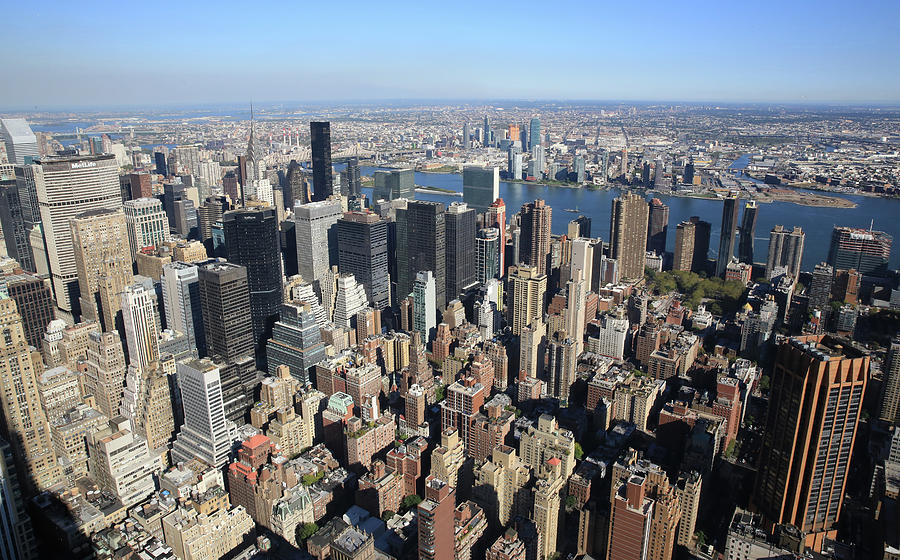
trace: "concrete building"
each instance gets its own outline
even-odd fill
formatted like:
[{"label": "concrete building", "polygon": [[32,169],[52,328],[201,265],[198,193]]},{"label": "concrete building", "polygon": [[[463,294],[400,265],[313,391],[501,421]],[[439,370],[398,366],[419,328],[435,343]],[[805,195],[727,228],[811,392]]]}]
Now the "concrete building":
[{"label": "concrete building", "polygon": [[510,321],[512,333],[516,335],[521,335],[524,329],[536,320],[541,318],[543,314],[545,293],[547,288],[547,276],[534,267],[511,268],[509,275],[509,280],[511,287],[512,304],[510,308]]},{"label": "concrete building", "polygon": [[133,261],[136,257],[137,253],[146,248],[157,248],[169,240],[169,228],[167,218],[161,201],[156,198],[137,198],[125,202],[123,206],[129,241]]},{"label": "concrete building", "polygon": [[491,458],[475,468],[475,485],[473,489],[474,499],[484,507],[486,515],[491,526],[497,528],[507,526],[513,518],[520,515],[529,516],[531,499],[527,485],[531,477],[529,468],[520,459],[513,448],[503,445],[493,448]]},{"label": "concrete building", "polygon": [[92,477],[101,489],[110,493],[118,498],[124,506],[129,507],[143,500],[155,490],[154,476],[163,470],[160,456],[150,452],[145,439],[132,433],[130,421],[124,417],[118,416],[110,419],[108,426],[99,432],[88,434],[89,470]]},{"label": "concrete building", "polygon": [[186,336],[190,347],[196,353],[195,357],[205,357],[207,352],[200,293],[199,276],[199,269],[197,265],[181,262],[164,264],[161,279],[164,311],[167,328],[182,333]]},{"label": "concrete building", "polygon": [[574,472],[575,462],[574,454],[575,438],[573,433],[569,430],[560,428],[556,419],[550,415],[542,414],[535,425],[529,426],[526,431],[521,434],[519,453],[524,464],[537,471],[548,461],[553,458],[558,458],[561,462],[561,475],[565,480]]},{"label": "concrete building", "polygon": [[[34,178],[55,299],[60,309],[67,312],[80,312],[78,298],[78,270],[71,226],[71,220],[80,214],[92,210],[117,210],[123,207],[118,177],[118,166],[113,155],[100,156],[42,157],[38,166],[34,168]],[[123,235],[118,241],[127,245],[127,235]]]},{"label": "concrete building", "polygon": [[0,403],[7,433],[19,435],[11,443],[13,449],[17,470],[26,493],[34,489],[24,485],[31,482],[35,488],[43,490],[58,482],[61,475],[52,444],[50,428],[38,393],[37,374],[42,365],[40,356],[29,348],[14,299],[0,299],[0,326],[6,338],[0,348]]},{"label": "concrete building", "polygon": [[649,213],[649,207],[647,203],[641,196],[634,193],[628,192],[615,199],[612,206],[610,233],[610,257],[618,262],[621,277],[628,279],[635,279],[643,277],[645,252],[647,244],[647,237]]},{"label": "concrete building", "polygon": [[437,319],[437,308],[436,279],[430,270],[418,272],[413,289],[414,304],[413,315],[413,329],[420,334],[422,341],[426,344],[430,343],[436,333]]},{"label": "concrete building", "polygon": [[159,359],[159,345],[160,327],[157,322],[157,308],[156,293],[150,291],[142,284],[135,284],[126,287],[120,294],[122,313],[129,359],[129,363],[136,365],[143,369]]},{"label": "concrete building", "polygon": [[116,332],[93,332],[88,335],[86,349],[86,362],[84,368],[84,391],[86,395],[93,395],[97,407],[104,415],[111,418],[118,415],[122,399],[127,369],[125,357],[121,339]]},{"label": "concrete building", "polygon": [[10,163],[18,165],[24,165],[30,163],[40,155],[36,136],[24,118],[5,118],[0,120],[0,138],[5,143],[7,157]]},{"label": "concrete building", "polygon": [[177,364],[178,385],[180,389],[184,411],[184,422],[172,447],[172,463],[181,461],[188,462],[196,457],[211,465],[221,467],[226,463],[235,437],[235,426],[225,418],[222,384],[219,369],[209,360],[206,359]]},{"label": "concrete building", "polygon": [[96,209],[77,215],[72,221],[72,232],[71,236],[78,278],[81,315],[86,319],[100,322],[104,331],[115,330],[118,325],[118,314],[122,311],[118,294],[133,281],[132,260],[125,218],[122,210]]},{"label": "concrete building", "polygon": [[295,230],[297,238],[297,258],[299,274],[307,281],[312,283],[317,290],[321,289],[319,285],[325,278],[332,265],[338,264],[337,222],[343,216],[340,199],[332,199],[304,204],[295,204],[294,209]]},{"label": "concrete building", "polygon": [[547,257],[550,252],[552,209],[543,199],[538,199],[532,202],[524,204],[521,209],[519,215],[521,226],[519,257],[519,262],[528,265],[537,269],[537,274],[547,274]]},{"label": "concrete building", "polygon": [[779,270],[783,270],[796,280],[801,270],[802,256],[805,239],[805,234],[799,226],[795,226],[789,233],[782,225],[777,225],[770,231],[766,268],[766,278],[770,279],[775,276]]}]

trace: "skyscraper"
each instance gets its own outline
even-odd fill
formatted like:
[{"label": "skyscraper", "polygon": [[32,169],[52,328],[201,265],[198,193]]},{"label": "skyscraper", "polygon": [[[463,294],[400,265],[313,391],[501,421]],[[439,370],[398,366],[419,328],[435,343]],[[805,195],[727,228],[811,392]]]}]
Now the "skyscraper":
[{"label": "skyscraper", "polygon": [[772,377],[770,399],[762,443],[754,502],[768,522],[794,525],[801,533],[808,548],[821,552],[824,538],[835,538],[861,409],[861,404],[869,371],[870,358],[844,341],[826,336],[794,337],[779,346]]},{"label": "skyscraper", "polygon": [[613,200],[610,229],[610,257],[618,262],[621,277],[629,279],[637,279],[643,277],[647,233],[649,217],[649,207],[647,203],[640,195],[631,192],[627,192]]},{"label": "skyscraper", "polygon": [[496,228],[499,234],[499,271],[500,277],[504,276],[506,272],[506,262],[505,255],[507,243],[506,212],[506,205],[502,198],[497,198],[491,205],[486,213],[485,227]]},{"label": "skyscraper", "polygon": [[341,202],[337,199],[294,205],[295,228],[297,241],[297,257],[299,274],[307,281],[312,283],[317,289],[321,289],[319,285],[324,279],[333,264],[338,264],[339,258],[337,238],[338,234],[337,222],[342,216]]},{"label": "skyscraper", "polygon": [[37,557],[36,542],[32,527],[31,520],[25,508],[25,498],[20,480],[12,447],[4,440],[0,438],[0,500],[5,506],[0,515],[0,531],[4,536],[0,540],[0,558],[11,559],[30,560]]},{"label": "skyscraper", "polygon": [[437,306],[443,308],[446,304],[446,221],[444,204],[438,202],[422,201],[410,201],[405,208],[399,207],[396,212],[397,234],[398,289],[397,300],[402,299],[411,294],[416,277],[420,271],[431,271],[435,279],[436,299]]},{"label": "skyscraper", "polygon": [[135,255],[143,249],[149,247],[155,248],[161,246],[164,242],[169,240],[169,228],[167,218],[161,201],[156,198],[138,198],[124,202],[124,212],[129,241],[131,249],[132,260],[136,259]]},{"label": "skyscraper", "polygon": [[425,500],[418,505],[418,559],[423,560],[452,560],[455,556],[454,521],[455,499],[455,490],[447,482],[429,475],[425,483]]},{"label": "skyscraper", "polygon": [[229,362],[243,357],[253,355],[254,343],[250,305],[250,298],[246,268],[237,264],[225,262],[209,262],[199,266],[198,280],[204,329],[209,356],[217,356]]},{"label": "skyscraper", "polygon": [[488,147],[493,146],[493,141],[492,137],[493,135],[490,123],[490,120],[488,116],[484,116],[484,121],[482,133],[482,142],[483,146]]},{"label": "skyscraper", "polygon": [[892,237],[888,234],[883,232],[850,227],[836,226],[833,230],[828,258],[828,262],[836,269],[855,269],[864,275],[883,276],[887,274],[892,242]]},{"label": "skyscraper", "polygon": [[456,299],[467,288],[473,285],[476,281],[475,252],[476,214],[474,209],[467,207],[466,203],[452,202],[446,212],[445,236],[446,242],[445,252],[446,260],[446,284],[445,289],[448,300]]},{"label": "skyscraper", "polygon": [[526,267],[516,269],[510,268],[509,280],[511,285],[511,293],[512,303],[509,308],[512,333],[520,336],[525,328],[531,325],[533,321],[541,319],[543,312],[544,298],[547,286],[547,276],[535,267]]},{"label": "skyscraper", "polygon": [[166,154],[161,152],[156,151],[153,155],[154,156],[155,172],[158,174],[163,176],[164,178],[168,176],[168,167],[166,158]]},{"label": "skyscraper", "polygon": [[583,272],[578,269],[573,270],[571,279],[567,282],[566,291],[566,329],[569,336],[574,340],[576,349],[576,356],[581,354],[584,346],[583,342],[585,326],[585,308],[589,282],[585,280]]},{"label": "skyscraper", "polygon": [[411,200],[415,199],[415,173],[413,169],[398,169],[389,171],[381,170],[376,170],[374,174],[374,188],[372,197],[373,201],[382,200],[394,200],[400,198],[405,198]]},{"label": "skyscraper", "polygon": [[479,213],[486,211],[491,204],[499,198],[499,170],[496,166],[490,167],[466,166],[463,171],[463,199],[469,206]]},{"label": "skyscraper", "polygon": [[500,278],[499,253],[499,231],[495,228],[484,228],[479,230],[475,242],[475,280],[481,284],[485,284],[490,278]]},{"label": "skyscraper", "polygon": [[388,270],[388,222],[372,212],[347,212],[337,222],[338,254],[338,268],[343,273],[353,274],[358,281],[364,285],[368,299],[376,309],[384,309],[390,305],[390,280]]},{"label": "skyscraper", "polygon": [[331,150],[330,122],[323,122],[311,121],[310,125],[313,174],[313,201],[323,201],[333,194],[335,194],[333,186]]},{"label": "skyscraper", "polygon": [[21,483],[27,494],[34,489],[43,490],[58,482],[61,474],[53,448],[50,429],[40,398],[37,385],[37,376],[42,365],[39,354],[32,352],[27,342],[15,301],[4,297],[0,302],[0,329],[4,335],[0,347],[0,404],[5,425],[4,433],[8,434],[12,446]]},{"label": "skyscraper", "polygon": [[535,117],[530,120],[529,142],[528,149],[530,150],[534,148],[534,146],[541,144],[541,131],[540,118]]},{"label": "skyscraper", "polygon": [[0,224],[5,242],[6,254],[18,262],[23,270],[32,272],[36,270],[29,239],[30,230],[34,225],[26,223],[24,206],[20,191],[21,183],[13,179],[0,180]]},{"label": "skyscraper", "polygon": [[471,134],[469,122],[465,122],[463,126],[463,130],[462,134],[463,138],[463,149],[467,150],[471,149]]},{"label": "skyscraper", "polygon": [[348,183],[347,187],[348,191],[348,196],[359,196],[361,193],[361,181],[359,163],[359,158],[353,157],[348,160],[347,165],[347,175]]},{"label": "skyscraper", "polygon": [[115,417],[119,412],[122,400],[127,368],[121,339],[117,332],[90,332],[87,338],[85,355],[84,392],[94,396],[97,409],[108,417]]},{"label": "skyscraper", "polygon": [[695,225],[694,244],[694,256],[693,260],[692,271],[696,272],[705,271],[708,266],[708,257],[711,234],[711,223],[702,220],[697,216],[693,216],[688,220]]},{"label": "skyscraper", "polygon": [[795,281],[799,276],[805,239],[805,234],[799,226],[795,226],[789,233],[782,225],[776,225],[770,233],[766,269],[766,278],[770,279],[774,277],[779,269],[784,269]]},{"label": "skyscraper", "polygon": [[15,300],[21,318],[26,339],[31,346],[42,348],[42,340],[48,325],[55,317],[55,307],[52,295],[52,291],[42,277],[29,274],[7,275],[4,279],[9,297]]},{"label": "skyscraper", "polygon": [[653,198],[650,202],[649,207],[647,242],[647,250],[655,252],[658,255],[663,255],[666,249],[666,245],[669,215],[669,207],[664,204],[657,198]]},{"label": "skyscraper", "polygon": [[537,199],[530,203],[523,204],[520,212],[521,230],[520,262],[535,267],[542,274],[547,273],[547,256],[550,251],[550,237],[552,218],[552,209],[541,199]]},{"label": "skyscraper", "polygon": [[87,319],[100,322],[104,331],[109,331],[118,327],[117,317],[121,307],[118,294],[133,281],[132,261],[125,216],[121,210],[95,209],[78,215],[72,221],[72,239],[79,286],[81,315]]},{"label": "skyscraper", "polygon": [[78,273],[72,236],[71,221],[75,216],[94,209],[118,210],[122,205],[117,164],[113,155],[100,156],[43,157],[34,171],[34,177],[48,259],[55,297],[58,307],[65,311],[79,313],[78,292]]},{"label": "skyscraper", "polygon": [[159,359],[159,340],[160,328],[157,322],[156,313],[157,306],[156,295],[141,284],[137,284],[126,287],[120,294],[126,339],[130,364],[136,364],[142,369],[147,369],[149,365]]},{"label": "skyscraper", "polygon": [[831,299],[832,290],[834,275],[834,271],[833,267],[825,263],[819,263],[814,268],[810,285],[808,290],[809,294],[808,309],[815,309],[826,310]]},{"label": "skyscraper", "polygon": [[887,352],[883,367],[883,374],[884,378],[879,411],[879,418],[889,423],[897,423],[900,418],[900,337],[893,339]]},{"label": "skyscraper", "polygon": [[686,271],[691,271],[693,268],[693,264],[695,236],[695,224],[689,221],[685,221],[677,224],[673,266],[673,270]]},{"label": "skyscraper", "polygon": [[189,345],[201,357],[206,356],[206,342],[203,321],[199,282],[199,273],[198,266],[194,264],[179,262],[164,264],[161,279],[162,287],[163,305],[167,328],[185,334]]},{"label": "skyscraper", "polygon": [[173,445],[171,454],[173,463],[190,461],[196,457],[215,467],[222,467],[227,462],[236,434],[234,424],[226,419],[223,403],[223,391],[219,368],[208,359],[176,364],[178,381],[184,407],[184,422]]},{"label": "skyscraper", "polygon": [[0,135],[6,147],[6,151],[9,162],[14,164],[21,165],[32,162],[25,159],[36,159],[40,156],[36,137],[26,120],[22,118],[6,118],[0,120]]},{"label": "skyscraper", "polygon": [[253,339],[257,348],[261,349],[270,334],[283,300],[280,238],[275,208],[247,209],[227,212],[223,217],[227,253],[229,262],[246,267],[250,298],[250,308],[253,326]]},{"label": "skyscraper", "polygon": [[720,242],[716,262],[715,276],[724,277],[725,269],[732,258],[738,217],[738,200],[737,193],[731,192],[724,200],[721,229]]},{"label": "skyscraper", "polygon": [[293,208],[296,203],[306,204],[310,202],[309,189],[304,170],[295,159],[290,161],[286,175],[284,190],[285,204],[285,208]]},{"label": "skyscraper", "polygon": [[749,200],[745,205],[742,217],[738,247],[738,257],[740,262],[753,265],[754,240],[758,209],[756,200]]},{"label": "skyscraper", "polygon": [[268,370],[270,375],[274,375],[278,367],[283,365],[288,367],[292,376],[304,384],[310,381],[309,370],[317,363],[326,358],[325,345],[322,341],[319,326],[309,304],[286,303],[281,306],[280,319],[274,324],[272,337],[267,343]]},{"label": "skyscraper", "polygon": [[436,280],[430,269],[417,273],[413,291],[414,302],[413,319],[413,329],[419,333],[422,341],[426,344],[430,343],[434,336],[437,324]]}]

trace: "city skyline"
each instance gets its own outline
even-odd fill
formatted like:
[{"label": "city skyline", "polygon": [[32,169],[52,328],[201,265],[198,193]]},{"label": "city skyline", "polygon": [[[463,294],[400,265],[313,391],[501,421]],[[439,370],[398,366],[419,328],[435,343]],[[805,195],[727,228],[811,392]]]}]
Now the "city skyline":
[{"label": "city skyline", "polygon": [[[889,71],[900,41],[891,28],[900,11],[894,2],[848,12],[840,4],[768,3],[754,7],[759,13],[772,13],[763,25],[743,29],[741,8],[701,3],[676,9],[663,2],[598,6],[576,1],[549,12],[527,1],[519,11],[478,4],[477,18],[462,6],[443,11],[440,18],[418,19],[415,5],[403,2],[389,5],[355,4],[338,8],[323,4],[274,6],[266,10],[246,10],[243,5],[180,4],[155,6],[154,19],[167,22],[152,40],[136,41],[133,31],[152,15],[138,5],[94,6],[60,5],[44,12],[25,5],[10,5],[5,13],[18,24],[9,30],[9,40],[24,56],[3,58],[0,69],[19,78],[0,85],[0,105],[8,107],[144,105],[235,102],[246,99],[285,99],[331,101],[409,99],[616,99],[733,102],[900,102],[900,77]],[[501,40],[487,41],[499,24],[513,33],[538,34],[533,47],[522,51],[532,66],[550,68],[561,80],[534,80],[531,73],[496,72],[509,61]],[[165,88],[145,88],[147,73],[135,60],[158,61],[179,60],[163,73]],[[267,32],[274,13],[280,21],[316,22],[341,21],[340,34],[329,25],[302,25],[300,33]],[[582,15],[596,18],[603,41],[582,39],[583,30],[569,23]],[[89,56],[70,58],[59,55],[85,37],[98,37]],[[254,40],[221,40],[237,26],[256,31]],[[426,48],[440,37],[451,38],[451,51]],[[851,41],[831,40],[837,34],[855,39]]]}]

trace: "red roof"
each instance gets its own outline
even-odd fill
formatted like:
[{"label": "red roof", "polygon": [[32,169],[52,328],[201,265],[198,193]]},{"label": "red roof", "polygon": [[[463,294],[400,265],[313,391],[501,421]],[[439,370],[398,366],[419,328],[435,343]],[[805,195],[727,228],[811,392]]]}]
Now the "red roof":
[{"label": "red roof", "polygon": [[266,436],[262,434],[257,434],[246,440],[243,444],[246,448],[255,449],[263,445],[271,445],[271,440]]},{"label": "red roof", "polygon": [[553,457],[547,461],[547,463],[553,466],[557,466],[561,464],[561,460],[557,457]]}]

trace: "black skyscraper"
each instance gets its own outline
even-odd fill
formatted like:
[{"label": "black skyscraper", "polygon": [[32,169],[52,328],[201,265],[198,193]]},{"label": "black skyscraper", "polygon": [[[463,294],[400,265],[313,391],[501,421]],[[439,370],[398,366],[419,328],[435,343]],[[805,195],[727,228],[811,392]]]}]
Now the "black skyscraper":
[{"label": "black skyscraper", "polygon": [[164,177],[168,176],[168,168],[165,154],[161,152],[154,152],[155,165],[156,169],[156,173]]},{"label": "black skyscraper", "polygon": [[314,201],[321,201],[326,199],[334,193],[333,185],[331,151],[330,122],[310,122],[311,136],[311,150],[312,154]]},{"label": "black skyscraper", "polygon": [[655,252],[658,255],[664,255],[666,248],[667,232],[669,217],[669,207],[662,203],[657,197],[650,201],[648,223],[647,250]]},{"label": "black skyscraper", "polygon": [[711,223],[702,220],[697,216],[693,216],[689,219],[695,226],[694,248],[691,271],[700,273],[699,272],[707,270],[708,264],[708,257],[711,234]]},{"label": "black skyscraper", "polygon": [[738,198],[736,193],[730,193],[724,200],[719,248],[717,255],[716,264],[715,275],[719,277],[724,276],[725,270],[732,257],[736,233],[738,214]]},{"label": "black skyscraper", "polygon": [[347,184],[348,196],[352,197],[361,195],[361,181],[359,163],[359,159],[354,157],[349,159],[347,165]]},{"label": "black skyscraper", "polygon": [[[225,213],[223,223],[228,261],[246,267],[250,296],[250,306],[253,329],[253,339],[258,350],[265,348],[265,341],[271,333],[271,329],[278,317],[278,312],[283,301],[279,226],[275,208],[262,208],[238,210]],[[258,361],[264,364],[264,359]]]},{"label": "black skyscraper", "polygon": [[742,218],[738,247],[738,257],[740,262],[753,265],[754,240],[755,230],[757,219],[757,213],[758,209],[755,201],[749,201],[745,206]]},{"label": "black skyscraper", "polygon": [[216,359],[228,361],[235,361],[243,357],[252,356],[254,349],[247,271],[245,267],[233,263],[213,261],[199,265],[198,278],[202,314],[208,354]]},{"label": "black skyscraper", "polygon": [[376,214],[369,212],[347,212],[337,223],[337,230],[339,254],[338,266],[341,273],[352,273],[358,281],[364,285],[368,299],[374,308],[381,309],[390,306],[390,280],[388,272],[388,223]]},{"label": "black skyscraper", "polygon": [[420,271],[432,270],[436,281],[436,302],[439,307],[446,306],[445,275],[446,260],[445,253],[445,211],[443,203],[426,201],[412,201],[407,204],[407,208],[398,208],[396,212],[397,228],[397,243],[396,247],[398,275],[396,299],[400,300],[412,293],[416,275]]},{"label": "black skyscraper", "polygon": [[446,296],[448,300],[456,299],[464,288],[476,283],[475,251],[476,215],[474,208],[467,208],[461,204],[452,204],[446,213]]}]

